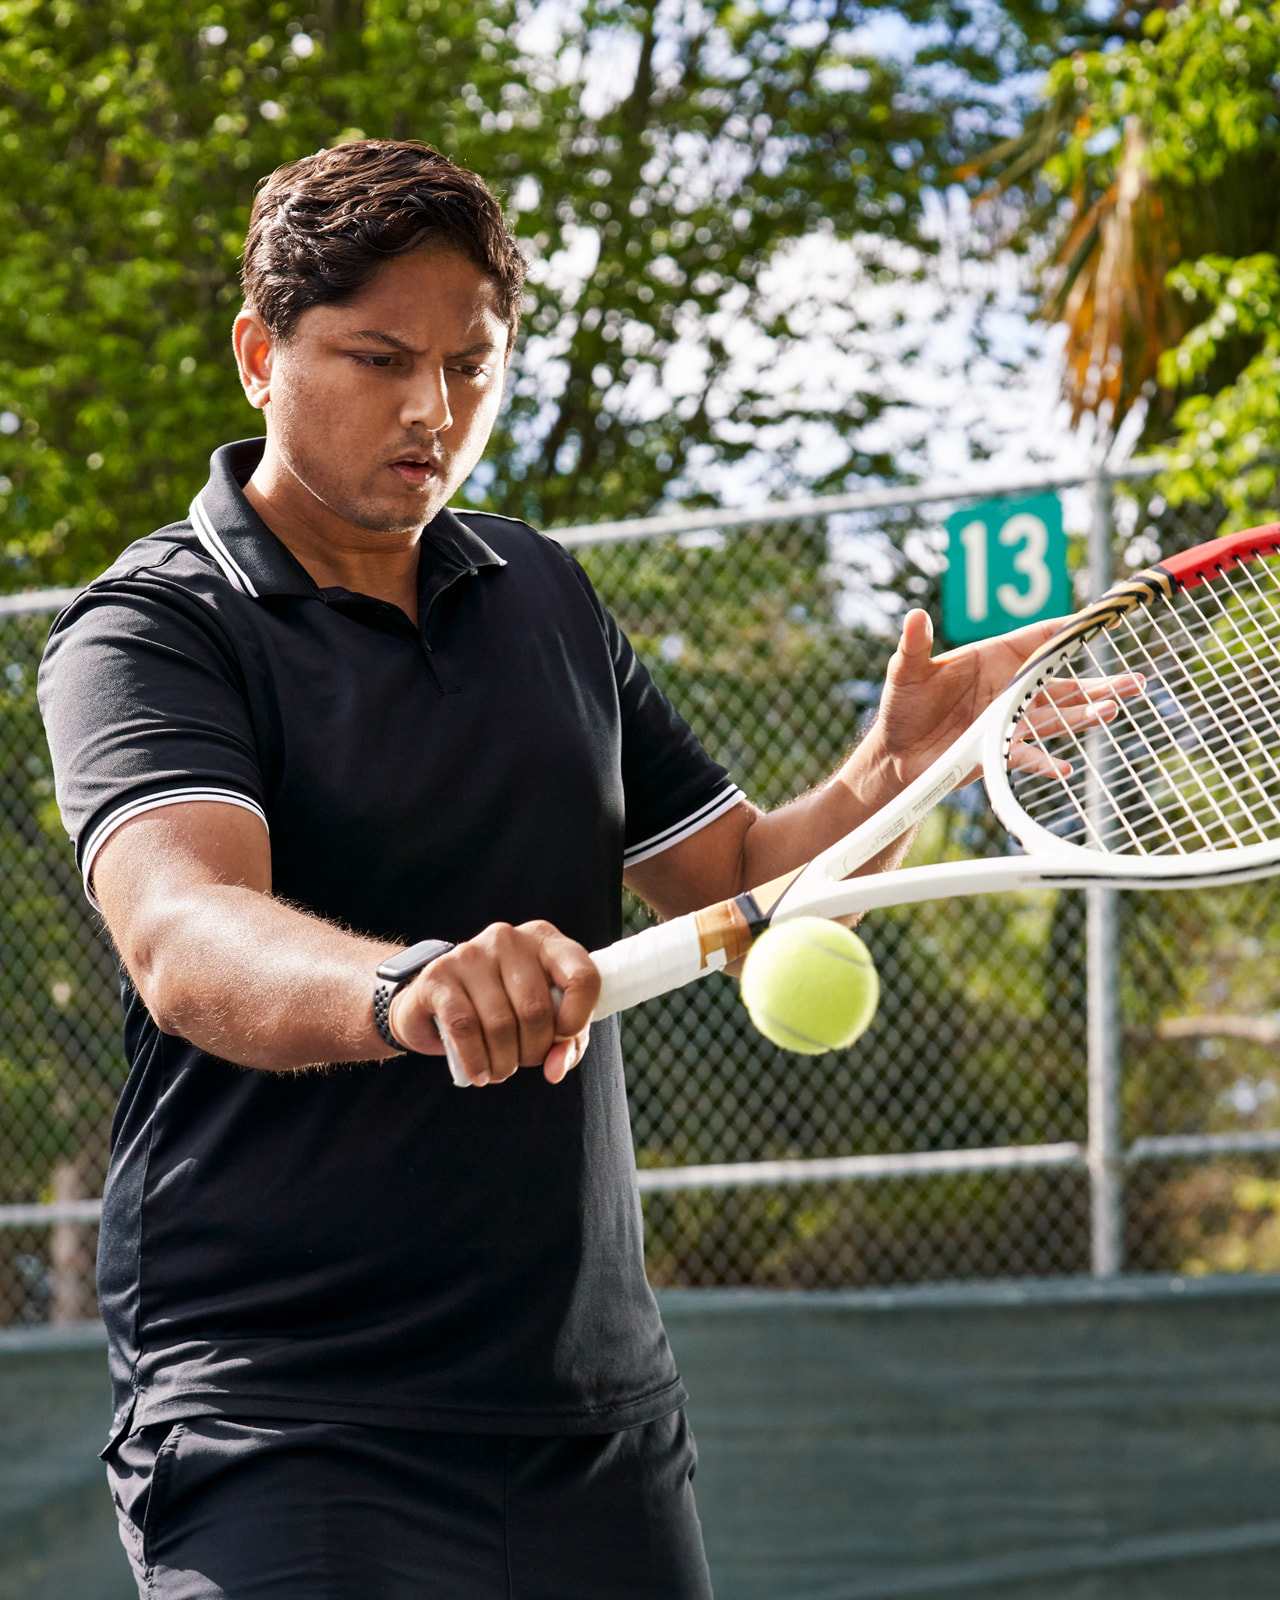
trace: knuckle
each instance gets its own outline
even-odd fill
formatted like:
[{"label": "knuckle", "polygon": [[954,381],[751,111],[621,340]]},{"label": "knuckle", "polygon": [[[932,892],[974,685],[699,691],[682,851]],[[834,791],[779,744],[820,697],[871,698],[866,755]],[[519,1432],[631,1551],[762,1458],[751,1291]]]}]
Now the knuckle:
[{"label": "knuckle", "polygon": [[531,1002],[518,1008],[517,1017],[521,1040],[535,1040],[549,1035],[552,1024],[552,1013],[549,1002]]},{"label": "knuckle", "polygon": [[470,1010],[454,1010],[450,1008],[443,1008],[437,1013],[455,1043],[470,1043],[482,1038],[482,1030],[478,1018]]},{"label": "knuckle", "polygon": [[505,946],[512,930],[509,924],[501,922],[495,922],[488,925],[471,939],[457,947],[457,953],[465,953],[469,964],[494,959]]},{"label": "knuckle", "polygon": [[517,1035],[517,1022],[515,1017],[509,1013],[490,1019],[485,1032],[491,1041],[501,1047],[511,1045]]},{"label": "knuckle", "polygon": [[411,987],[427,990],[449,985],[456,980],[460,963],[455,952],[451,952],[434,960],[421,974]]}]

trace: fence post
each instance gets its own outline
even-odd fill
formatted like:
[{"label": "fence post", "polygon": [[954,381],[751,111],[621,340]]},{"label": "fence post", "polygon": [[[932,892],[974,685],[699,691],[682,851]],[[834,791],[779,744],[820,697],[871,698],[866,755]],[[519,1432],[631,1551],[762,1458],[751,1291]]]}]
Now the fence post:
[{"label": "fence post", "polygon": [[[1086,890],[1087,912],[1086,939],[1088,1115],[1088,1162],[1091,1192],[1091,1263],[1094,1277],[1110,1277],[1122,1271],[1123,1177],[1121,1134],[1121,1047],[1118,993],[1118,952],[1116,890],[1096,886]],[[1112,569],[1112,483],[1101,469],[1089,485],[1091,501],[1088,552],[1090,598],[1096,598],[1110,585]]]}]

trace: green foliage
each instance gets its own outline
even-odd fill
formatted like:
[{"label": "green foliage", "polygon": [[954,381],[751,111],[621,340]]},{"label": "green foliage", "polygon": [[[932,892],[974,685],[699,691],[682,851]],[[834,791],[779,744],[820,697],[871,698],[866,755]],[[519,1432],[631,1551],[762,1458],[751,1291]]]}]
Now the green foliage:
[{"label": "green foliage", "polygon": [[[433,137],[467,159],[474,151],[496,177],[529,161],[530,129],[543,114],[526,103],[502,29],[513,13],[499,2],[480,11],[460,0],[327,5],[331,28],[305,34],[288,4],[229,2],[197,9],[161,0],[88,8],[41,0],[6,0],[0,7],[0,222],[6,244],[0,275],[0,311],[7,333],[0,359],[0,406],[21,424],[11,437],[0,436],[4,553],[11,563],[8,588],[84,578],[132,538],[183,514],[213,445],[257,428],[239,395],[229,349],[229,326],[238,303],[237,266],[255,181],[276,165],[358,131]],[[506,105],[513,86],[511,125],[480,136],[484,107]]]},{"label": "green foliage", "polygon": [[1210,312],[1162,362],[1162,379],[1171,388],[1198,387],[1179,407],[1175,418],[1178,434],[1172,468],[1162,483],[1171,504],[1219,502],[1227,514],[1223,532],[1258,524],[1275,515],[1280,424],[1280,261],[1271,253],[1236,259],[1210,255],[1169,277],[1175,291],[1208,307]]},{"label": "green foliage", "polygon": [[[772,6],[711,0],[674,26],[651,0],[591,0],[565,41],[587,54],[600,38],[634,51],[635,75],[626,97],[592,115],[579,95],[564,119],[559,159],[537,183],[568,238],[583,238],[598,260],[580,293],[548,292],[546,276],[535,270],[535,304],[529,326],[540,364],[517,381],[506,437],[521,455],[503,503],[541,521],[568,521],[594,506],[615,515],[640,512],[682,479],[699,463],[737,460],[758,450],[765,430],[783,458],[795,451],[808,422],[845,443],[830,477],[889,466],[859,449],[857,432],[882,412],[886,397],[875,383],[808,409],[752,375],[742,382],[733,372],[745,329],[758,328],[770,342],[765,368],[775,369],[810,331],[812,297],[771,292],[767,277],[794,241],[814,233],[915,239],[921,186],[936,177],[948,125],[944,106],[906,96],[901,65],[854,49],[848,43],[852,8],[843,3],[809,8],[805,27],[788,28]],[[697,349],[681,394],[673,394],[667,364],[682,344]],[[864,328],[852,313],[841,338],[855,342]]]},{"label": "green foliage", "polygon": [[[1007,73],[1046,61],[1061,36],[1084,37],[1076,0],[1052,16],[1032,0],[1009,0],[996,15],[934,0],[855,7],[850,0],[704,0],[675,8],[655,0],[587,0],[533,17],[525,0],[319,0],[312,15],[283,0],[125,0],[109,6],[74,6],[70,0],[0,0],[0,319],[0,589],[81,580],[132,538],[180,515],[203,479],[209,448],[260,426],[239,396],[227,340],[238,297],[237,264],[255,182],[278,164],[351,135],[423,138],[486,175],[507,199],[532,260],[528,333],[494,449],[470,488],[472,500],[546,524],[641,512],[659,502],[698,499],[714,467],[756,453],[761,477],[777,489],[804,475],[798,452],[820,432],[830,459],[815,487],[892,467],[862,436],[894,397],[882,374],[832,382],[829,394],[802,402],[781,372],[831,306],[831,286],[812,281],[797,244],[816,235],[863,241],[837,268],[838,350],[864,351],[860,289],[905,264],[888,246],[917,244],[921,195],[1005,109],[988,90]],[[896,24],[907,45],[895,54],[868,47],[863,23],[878,16]]]},{"label": "green foliage", "polygon": [[1161,486],[1171,504],[1216,505],[1231,529],[1270,515],[1276,483],[1274,441],[1280,389],[1277,281],[1280,223],[1274,200],[1274,173],[1280,157],[1280,107],[1276,86],[1280,57],[1280,10],[1259,0],[1193,0],[1170,8],[1143,5],[1130,14],[1142,20],[1134,37],[1060,61],[1048,77],[1037,135],[1034,175],[1046,183],[1059,215],[1038,214],[1057,241],[1051,313],[1068,324],[1068,385],[1078,410],[1108,409],[1112,428],[1141,396],[1151,402],[1142,443],[1148,448],[1173,449],[1175,466]]},{"label": "green foliage", "polygon": [[[1140,36],[1108,49],[1077,53],[1058,62],[1049,75],[1044,98],[1051,101],[1064,92],[1073,93],[1080,122],[1060,152],[1047,164],[1046,175],[1061,193],[1074,193],[1083,184],[1087,196],[1102,192],[1112,183],[1120,155],[1120,136],[1128,119],[1135,118],[1144,131],[1147,172],[1157,183],[1184,194],[1190,207],[1175,225],[1204,224],[1207,208],[1215,213],[1219,231],[1233,222],[1251,231],[1266,214],[1276,227],[1269,194],[1245,192],[1243,178],[1273,157],[1280,142],[1274,76],[1280,57],[1280,13],[1256,0],[1197,0],[1171,8],[1146,7]],[[1195,196],[1205,186],[1214,186],[1213,195]]]}]

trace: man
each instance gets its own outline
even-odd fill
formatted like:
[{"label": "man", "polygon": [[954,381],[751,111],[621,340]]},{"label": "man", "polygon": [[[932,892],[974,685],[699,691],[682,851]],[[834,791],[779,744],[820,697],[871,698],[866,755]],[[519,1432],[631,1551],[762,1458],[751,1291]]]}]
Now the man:
[{"label": "man", "polygon": [[[277,171],[255,200],[233,341],[246,396],[266,417],[266,438],[220,449],[188,519],[136,543],[55,622],[40,681],[64,818],[122,961],[130,1077],[117,1114],[100,1245],[100,1300],[110,1334],[115,1409],[106,1462],[139,1592],[167,1600],[647,1597],[678,1600],[710,1594],[690,1485],[695,1460],[678,1377],[645,1278],[616,1023],[588,1026],[599,982],[586,951],[618,936],[622,877],[665,917],[717,900],[799,864],[892,796],[980,709],[1041,632],[931,661],[927,616],[908,617],[875,729],[827,786],[768,816],[749,805],[659,694],[570,557],[519,522],[445,509],[480,458],[498,410],[521,298],[522,262],[484,185],[425,146],[361,141]],[[439,1060],[445,1030],[474,1089],[459,1093]]]}]

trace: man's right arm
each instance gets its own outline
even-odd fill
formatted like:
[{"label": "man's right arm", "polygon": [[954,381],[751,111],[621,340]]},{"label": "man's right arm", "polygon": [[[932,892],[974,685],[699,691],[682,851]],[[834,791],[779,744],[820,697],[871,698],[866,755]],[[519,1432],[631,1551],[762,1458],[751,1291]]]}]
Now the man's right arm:
[{"label": "man's right arm", "polygon": [[[139,996],[162,1031],[184,1037],[215,1056],[249,1067],[285,1071],[334,1062],[376,1060],[394,1054],[377,1033],[371,1010],[375,967],[401,947],[351,933],[271,896],[270,840],[259,816],[240,807],[193,800],[153,810],[122,824],[101,847],[93,866],[94,890],[113,940]],[[516,928],[497,923],[434,962],[395,997],[390,1020],[394,1035],[420,1054],[443,1054],[435,1018],[448,1030],[465,1069],[474,1082],[501,1081],[521,1066],[543,1064],[547,1079],[558,1082],[581,1056],[600,980],[585,951],[546,923],[529,923]],[[554,983],[565,993],[557,1016],[549,990]]]}]

